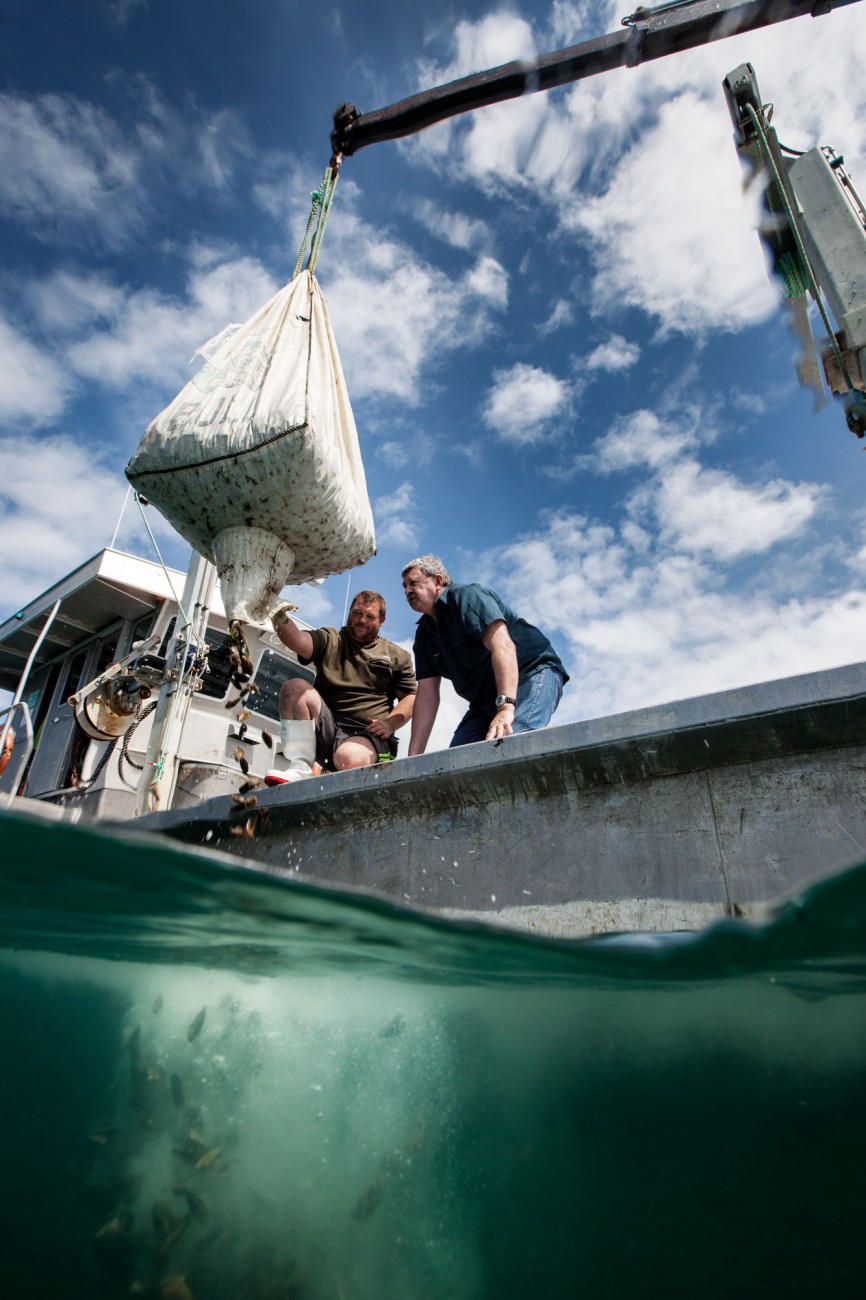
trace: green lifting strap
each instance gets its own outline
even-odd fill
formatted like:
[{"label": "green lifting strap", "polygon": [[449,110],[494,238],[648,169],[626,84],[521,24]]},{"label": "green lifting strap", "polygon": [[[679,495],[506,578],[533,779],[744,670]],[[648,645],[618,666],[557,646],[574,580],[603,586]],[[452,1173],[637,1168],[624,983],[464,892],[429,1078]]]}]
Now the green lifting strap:
[{"label": "green lifting strap", "polygon": [[[323,179],[319,189],[312,192],[311,198],[312,202],[310,215],[293,274],[293,279],[304,269],[315,272],[323,237],[339,175],[339,161],[333,157],[324,173]],[[310,251],[305,265],[304,260],[307,255],[308,245]]]},{"label": "green lifting strap", "polygon": [[[856,391],[847,368],[805,248],[775,160],[770,149],[767,138],[760,120],[752,104],[747,103],[745,107],[760,141],[761,150],[773,175],[796,246],[798,263],[797,272],[805,274],[807,287],[817,306],[842,375],[850,394]],[[798,296],[794,293],[788,296]]]}]

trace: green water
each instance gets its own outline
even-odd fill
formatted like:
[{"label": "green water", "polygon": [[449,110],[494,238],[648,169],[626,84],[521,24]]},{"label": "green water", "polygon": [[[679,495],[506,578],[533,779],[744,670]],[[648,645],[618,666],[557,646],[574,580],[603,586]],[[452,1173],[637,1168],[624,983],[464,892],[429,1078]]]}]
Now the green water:
[{"label": "green water", "polygon": [[732,921],[695,936],[552,943],[415,917],[395,907],[280,881],[211,855],[1,817],[0,917],[3,1291],[11,1300],[193,1295],[196,1300],[467,1300],[478,1297],[843,1297],[863,1294],[866,1146],[866,867],[854,869],[786,906],[762,929]]}]

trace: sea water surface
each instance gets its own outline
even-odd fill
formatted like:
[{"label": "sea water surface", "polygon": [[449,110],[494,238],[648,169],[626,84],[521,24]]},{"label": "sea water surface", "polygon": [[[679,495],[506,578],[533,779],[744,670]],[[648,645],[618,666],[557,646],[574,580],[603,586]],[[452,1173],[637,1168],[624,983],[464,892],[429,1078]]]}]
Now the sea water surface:
[{"label": "sea water surface", "polygon": [[697,935],[551,942],[477,925],[425,918],[384,901],[274,878],[217,854],[0,815],[0,958],[3,1292],[12,1300],[78,1300],[134,1296],[205,1300],[454,1300],[511,1297],[843,1297],[863,1294],[866,1163],[866,866],[855,868],[788,902],[762,927],[727,921]]}]

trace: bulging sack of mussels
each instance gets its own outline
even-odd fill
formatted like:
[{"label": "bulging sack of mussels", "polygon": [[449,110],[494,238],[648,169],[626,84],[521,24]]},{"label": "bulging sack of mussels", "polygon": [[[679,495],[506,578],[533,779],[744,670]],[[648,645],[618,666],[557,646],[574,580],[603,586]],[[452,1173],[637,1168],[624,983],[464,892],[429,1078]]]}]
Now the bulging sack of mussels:
[{"label": "bulging sack of mussels", "polygon": [[129,480],[199,552],[216,563],[228,619],[261,622],[279,605],[279,594],[286,582],[300,583],[344,571],[365,562],[375,551],[374,527],[356,429],[322,292],[311,271],[303,270],[256,314],[217,346],[202,368],[147,429],[126,471]]}]

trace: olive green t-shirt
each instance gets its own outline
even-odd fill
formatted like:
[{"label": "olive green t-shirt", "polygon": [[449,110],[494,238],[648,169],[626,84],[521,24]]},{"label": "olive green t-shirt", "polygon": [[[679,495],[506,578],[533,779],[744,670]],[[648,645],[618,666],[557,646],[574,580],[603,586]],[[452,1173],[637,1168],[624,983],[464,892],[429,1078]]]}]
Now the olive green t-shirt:
[{"label": "olive green t-shirt", "polygon": [[416,694],[417,686],[410,652],[379,636],[373,645],[361,646],[342,630],[327,627],[309,630],[313,645],[313,653],[309,660],[299,657],[301,663],[313,663],[317,671],[314,685],[333,713],[361,720],[384,719],[390,714],[398,694]]}]

